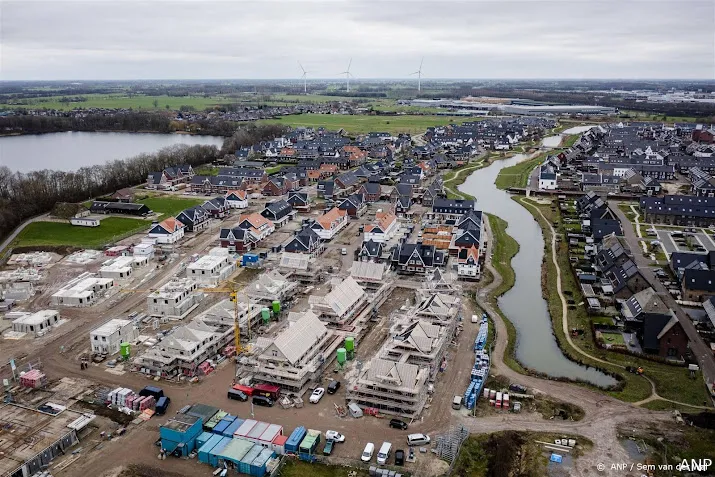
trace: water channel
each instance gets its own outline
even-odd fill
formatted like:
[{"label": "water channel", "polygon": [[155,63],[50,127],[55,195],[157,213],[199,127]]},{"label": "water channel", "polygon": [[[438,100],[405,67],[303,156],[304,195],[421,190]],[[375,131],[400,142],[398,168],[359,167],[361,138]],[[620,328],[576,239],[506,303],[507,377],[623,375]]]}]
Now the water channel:
[{"label": "water channel", "polygon": [[223,137],[177,134],[133,133],[119,132],[61,132],[43,134],[0,137],[0,165],[8,166],[13,171],[25,172],[46,169],[69,171],[78,169],[82,167],[105,163],[112,160],[129,158],[140,154],[156,152],[165,147],[177,144],[197,145],[195,144],[222,146]]},{"label": "water channel", "polygon": [[[542,297],[541,282],[541,268],[544,255],[544,241],[541,229],[530,213],[518,203],[512,200],[510,194],[496,188],[494,182],[500,170],[514,165],[526,159],[525,154],[517,154],[511,158],[497,161],[488,167],[474,171],[458,189],[475,197],[478,209],[497,216],[507,221],[509,225],[507,231],[520,245],[520,249],[510,262],[516,273],[515,286],[498,300],[499,307],[517,329],[516,358],[528,367],[555,377],[577,378],[602,386],[614,385],[616,380],[595,369],[579,365],[569,360],[562,354],[552,333],[552,325],[546,302]],[[559,136],[544,138],[542,146],[553,147],[559,144]],[[581,133],[584,128],[572,128],[568,133]]]}]

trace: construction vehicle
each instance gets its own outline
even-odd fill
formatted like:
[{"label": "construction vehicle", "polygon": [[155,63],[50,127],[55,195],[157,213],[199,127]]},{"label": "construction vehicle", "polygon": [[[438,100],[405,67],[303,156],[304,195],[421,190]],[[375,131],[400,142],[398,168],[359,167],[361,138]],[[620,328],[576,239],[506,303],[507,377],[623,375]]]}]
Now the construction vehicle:
[{"label": "construction vehicle", "polygon": [[[197,290],[206,293],[225,293],[229,294],[229,299],[234,305],[234,337],[235,357],[248,350],[242,346],[240,336],[240,327],[238,317],[238,305],[239,295],[245,286],[238,289],[229,287],[215,288],[200,288]],[[126,293],[150,293],[159,291],[158,287],[157,289],[122,289],[121,292]],[[247,316],[250,316],[250,300],[247,294],[244,292],[246,307],[247,305]],[[250,322],[249,320],[248,333],[249,339],[250,341]],[[228,283],[232,284],[235,282],[230,282]]]}]

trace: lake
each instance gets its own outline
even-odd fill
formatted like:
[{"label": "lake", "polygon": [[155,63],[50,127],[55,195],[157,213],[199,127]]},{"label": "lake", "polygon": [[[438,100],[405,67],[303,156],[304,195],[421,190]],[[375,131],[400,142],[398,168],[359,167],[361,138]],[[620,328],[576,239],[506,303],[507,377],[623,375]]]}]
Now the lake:
[{"label": "lake", "polygon": [[[507,233],[519,243],[520,248],[511,263],[516,275],[514,287],[497,300],[499,307],[517,330],[516,357],[524,365],[552,376],[583,380],[601,386],[613,385],[616,381],[598,370],[579,365],[566,358],[559,348],[552,331],[552,325],[547,304],[542,295],[541,282],[541,268],[544,255],[544,243],[542,230],[529,211],[513,200],[508,192],[497,189],[494,182],[500,170],[523,161],[529,156],[517,154],[508,159],[495,161],[491,166],[474,171],[458,189],[477,198],[477,208],[508,221]],[[544,147],[559,143],[561,136],[550,136],[541,141]]]},{"label": "lake", "polygon": [[102,164],[115,159],[125,159],[144,153],[153,153],[165,147],[178,144],[197,145],[214,145],[221,148],[224,138],[213,136],[198,136],[183,134],[167,134],[112,132],[62,132],[44,134],[0,137],[0,165],[5,165],[14,171],[29,172],[34,170],[49,169],[68,171],[75,170],[81,167]]}]

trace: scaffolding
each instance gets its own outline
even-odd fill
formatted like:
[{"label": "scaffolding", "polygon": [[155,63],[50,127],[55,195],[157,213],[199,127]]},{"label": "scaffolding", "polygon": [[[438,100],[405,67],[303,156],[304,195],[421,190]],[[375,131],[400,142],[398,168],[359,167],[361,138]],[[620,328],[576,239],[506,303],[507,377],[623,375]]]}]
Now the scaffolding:
[{"label": "scaffolding", "polygon": [[437,456],[446,461],[450,464],[450,472],[446,473],[449,475],[457,459],[461,446],[468,436],[469,434],[468,430],[463,426],[459,425],[460,426],[451,426],[446,434],[438,435],[436,438],[436,449],[435,449]]}]

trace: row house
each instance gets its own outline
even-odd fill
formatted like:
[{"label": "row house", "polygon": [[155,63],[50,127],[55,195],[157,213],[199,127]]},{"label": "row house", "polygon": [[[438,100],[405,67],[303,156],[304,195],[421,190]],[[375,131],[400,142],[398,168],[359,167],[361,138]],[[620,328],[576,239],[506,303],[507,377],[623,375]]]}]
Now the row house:
[{"label": "row house", "polygon": [[375,223],[366,225],[364,228],[364,240],[368,241],[372,240],[379,243],[383,243],[386,242],[395,236],[399,228],[399,222],[396,215],[391,211],[384,212],[378,211],[375,215]]},{"label": "row house", "polygon": [[249,184],[240,177],[222,175],[216,176],[196,176],[192,177],[190,185],[191,187],[191,191],[201,194],[224,194],[234,190],[245,190]]},{"label": "row house", "polygon": [[355,193],[347,197],[342,201],[338,207],[340,209],[346,211],[351,218],[357,218],[361,216],[366,212],[367,208],[367,203],[365,202],[364,195],[360,193]]},{"label": "row house", "polygon": [[444,253],[435,249],[433,245],[425,245],[421,243],[400,243],[393,248],[391,258],[392,266],[401,274],[423,275],[428,271],[438,266],[444,266],[446,262],[446,258]]},{"label": "row house", "polygon": [[309,226],[305,226],[292,237],[284,247],[286,252],[307,254],[311,256],[317,256],[323,251],[324,247],[323,241],[316,231]]},{"label": "row house", "polygon": [[287,194],[289,190],[297,189],[297,185],[284,177],[271,177],[266,184],[262,187],[262,194],[266,196],[281,196]]},{"label": "row house", "polygon": [[188,183],[195,174],[191,165],[185,164],[166,168],[162,171],[152,172],[148,174],[146,187],[147,189],[170,190],[181,184]]},{"label": "row house", "polygon": [[230,252],[243,253],[250,252],[255,247],[258,242],[258,240],[249,229],[237,227],[232,228],[222,228],[219,233],[219,237],[220,247],[227,248]]},{"label": "row house", "polygon": [[278,228],[284,225],[289,221],[290,221],[295,214],[290,204],[283,199],[267,203],[264,209],[261,213],[262,216],[271,221],[276,228]]},{"label": "row house", "polygon": [[232,209],[243,209],[248,207],[248,195],[247,191],[243,190],[231,190],[226,193],[225,198],[227,206]]},{"label": "row house", "polygon": [[242,214],[239,219],[238,227],[245,229],[250,230],[257,242],[263,240],[275,231],[275,226],[272,221],[257,213]]},{"label": "row house", "polygon": [[211,218],[220,219],[224,218],[229,213],[229,207],[225,198],[223,197],[218,197],[205,201],[201,206],[209,215]]},{"label": "row house", "polygon": [[292,191],[288,193],[287,203],[295,210],[301,212],[310,212],[310,203],[307,192]]},{"label": "row house", "polygon": [[358,193],[363,195],[366,202],[370,203],[379,201],[382,196],[382,190],[381,185],[377,182],[368,182],[361,185]]},{"label": "row house", "polygon": [[428,219],[435,220],[441,223],[456,223],[465,214],[473,210],[476,210],[476,201],[469,199],[452,199],[438,198],[433,201],[432,210],[426,214]]},{"label": "row house", "polygon": [[311,227],[318,235],[323,240],[330,240],[336,236],[338,232],[348,225],[348,212],[335,207],[334,207],[320,217],[315,220]]},{"label": "row house", "polygon": [[335,185],[340,189],[342,195],[346,195],[350,194],[358,189],[361,182],[357,176],[354,171],[349,171],[344,173],[337,176],[334,180]]},{"label": "row house", "polygon": [[185,225],[187,232],[198,232],[208,227],[210,215],[202,206],[196,206],[186,209],[177,215],[176,219]]},{"label": "row house", "polygon": [[243,179],[247,184],[260,184],[264,183],[268,180],[268,176],[265,171],[261,169],[245,168],[235,168],[225,167],[220,169],[219,167],[218,176],[230,176]]},{"label": "row house", "polygon": [[185,225],[174,217],[170,217],[159,223],[153,223],[147,237],[153,239],[159,244],[172,244],[177,242],[183,238],[185,233]]}]

